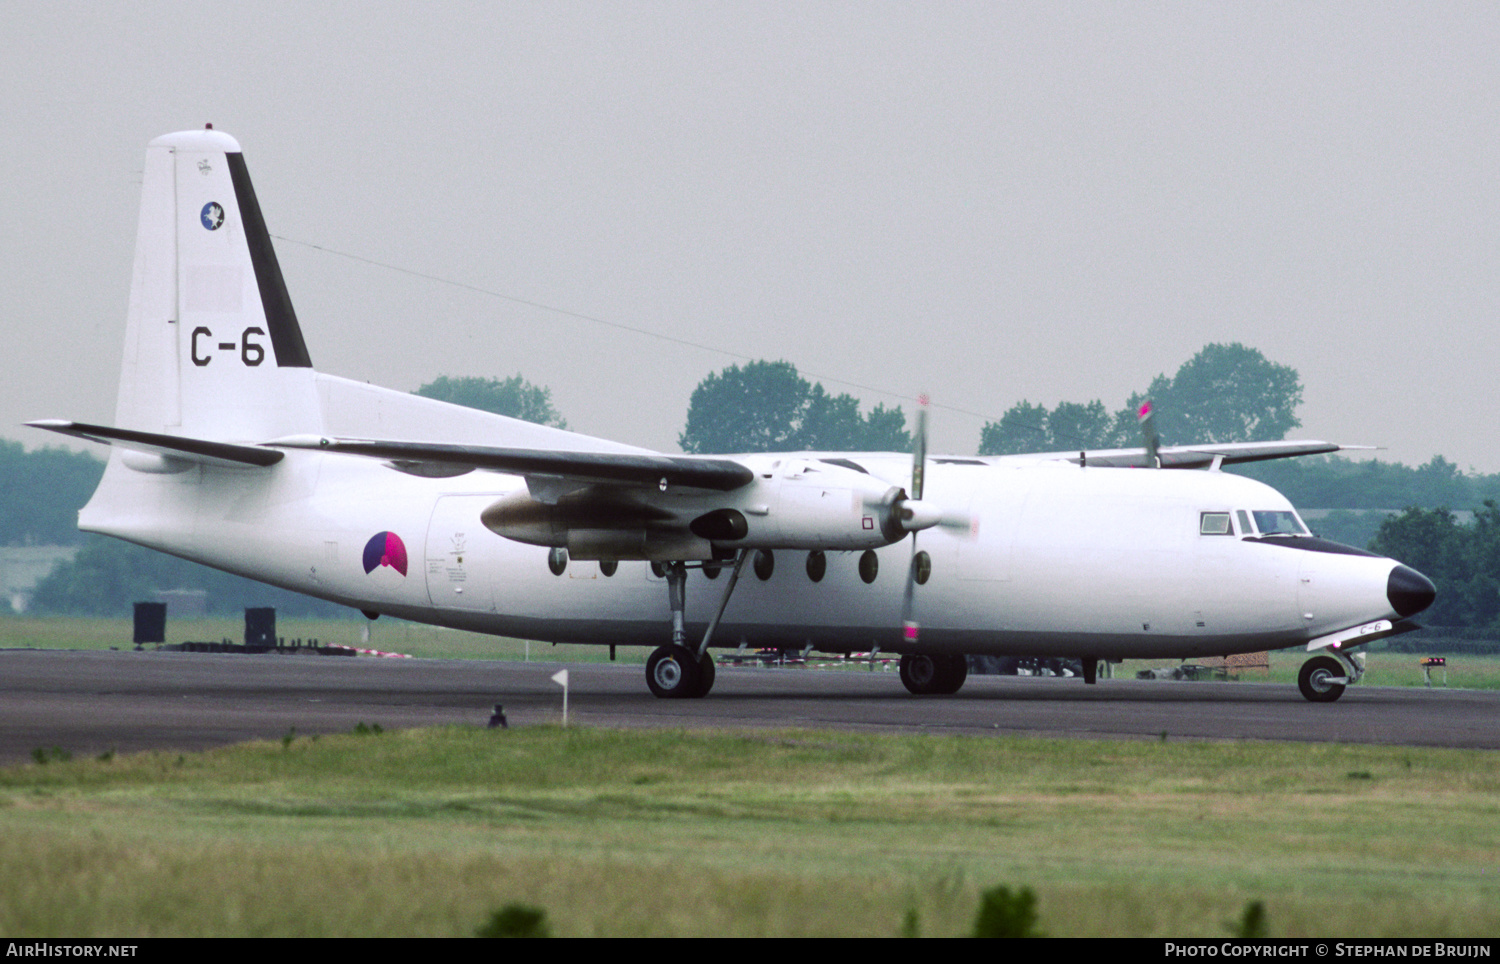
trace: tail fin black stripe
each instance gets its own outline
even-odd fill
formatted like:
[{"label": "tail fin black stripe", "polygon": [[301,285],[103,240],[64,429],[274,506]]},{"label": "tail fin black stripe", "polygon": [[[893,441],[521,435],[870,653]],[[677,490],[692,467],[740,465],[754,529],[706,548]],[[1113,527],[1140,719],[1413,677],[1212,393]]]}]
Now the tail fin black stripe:
[{"label": "tail fin black stripe", "polygon": [[310,359],[242,154],[229,152],[226,156],[234,188],[278,367],[313,367]]}]

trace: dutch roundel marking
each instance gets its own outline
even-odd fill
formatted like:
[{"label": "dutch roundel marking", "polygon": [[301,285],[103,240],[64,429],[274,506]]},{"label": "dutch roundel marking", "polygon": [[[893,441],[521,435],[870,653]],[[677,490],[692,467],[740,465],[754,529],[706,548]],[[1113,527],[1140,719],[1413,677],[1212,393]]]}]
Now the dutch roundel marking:
[{"label": "dutch roundel marking", "polygon": [[200,219],[203,226],[210,231],[218,229],[224,221],[224,209],[219,203],[211,201],[204,205],[200,213]]},{"label": "dutch roundel marking", "polygon": [[403,542],[394,532],[384,531],[372,536],[365,546],[363,553],[363,567],[367,574],[371,573],[379,567],[391,567],[403,576],[407,575],[407,551]]}]

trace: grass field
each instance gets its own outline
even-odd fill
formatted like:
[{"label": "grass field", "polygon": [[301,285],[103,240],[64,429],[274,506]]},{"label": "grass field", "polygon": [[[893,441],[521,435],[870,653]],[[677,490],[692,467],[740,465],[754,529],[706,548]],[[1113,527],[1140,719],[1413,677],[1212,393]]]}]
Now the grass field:
[{"label": "grass field", "polygon": [[37,763],[0,770],[0,933],[15,936],[296,935],[467,935],[512,901],[541,907],[557,935],[898,935],[909,919],[927,936],[963,935],[971,927],[980,892],[999,884],[1036,890],[1043,931],[1053,935],[1224,936],[1249,900],[1266,903],[1271,936],[1493,936],[1500,932],[1500,753],[1347,746],[1061,741],[1022,738],[886,737],[825,732],[659,733],[535,727],[519,730],[444,729],[247,744],[199,754],[155,754]]},{"label": "grass field", "polygon": [[[503,732],[457,729],[291,739],[196,753],[53,759],[0,770],[0,930],[14,936],[319,935],[470,935],[498,908],[517,902],[542,908],[557,935],[897,935],[914,923],[925,937],[966,934],[984,889],[1029,886],[1038,894],[1042,930],[1058,936],[1225,936],[1248,902],[1265,902],[1272,936],[1494,937],[1500,930],[1500,753],[1324,745],[1098,742],[1017,738],[877,737],[837,733],[651,733],[537,727]],[[433,657],[524,659],[526,644],[381,619],[369,646]],[[0,619],[0,647],[129,648],[129,620]],[[359,645],[362,621],[282,621],[281,636]],[[1421,685],[1415,656],[1372,653],[1370,683]],[[1450,660],[1450,685],[1495,686],[1500,659]],[[225,619],[171,622],[173,639],[237,638],[241,627]],[[1290,684],[1302,657],[1288,652],[1242,678]],[[533,658],[608,659],[606,648],[532,645]]]}]

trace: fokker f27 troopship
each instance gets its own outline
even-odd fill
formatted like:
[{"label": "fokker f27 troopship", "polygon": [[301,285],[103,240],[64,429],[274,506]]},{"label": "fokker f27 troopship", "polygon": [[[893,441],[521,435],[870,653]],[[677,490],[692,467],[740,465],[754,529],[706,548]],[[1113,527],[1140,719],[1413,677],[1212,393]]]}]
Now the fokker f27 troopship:
[{"label": "fokker f27 troopship", "polygon": [[715,681],[710,645],[899,652],[902,683],[914,694],[954,694],[965,682],[968,654],[1080,657],[1090,684],[1100,659],[1205,657],[1303,645],[1312,653],[1299,677],[1308,700],[1333,701],[1362,673],[1349,648],[1406,630],[1435,597],[1433,583],[1409,566],[1312,536],[1286,498],[1266,485],[1219,471],[1223,465],[1340,450],[1322,441],[1159,447],[1032,456],[928,458],[921,412],[915,453],[791,453],[704,457],[662,454],[342,379],[314,370],[237,141],[220,131],[166,134],[148,147],[116,420],[109,426],[50,420],[30,424],[113,446],[101,484],[80,515],[80,527],[365,611],[469,630],[545,641],[650,646],[646,683],[660,697],[704,697]]}]

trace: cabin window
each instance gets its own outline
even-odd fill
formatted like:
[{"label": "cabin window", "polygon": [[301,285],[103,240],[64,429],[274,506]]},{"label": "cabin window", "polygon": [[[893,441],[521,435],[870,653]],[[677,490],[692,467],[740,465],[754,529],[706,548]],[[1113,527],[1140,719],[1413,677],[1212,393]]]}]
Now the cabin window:
[{"label": "cabin window", "polygon": [[1229,512],[1201,512],[1200,517],[1200,535],[1233,535]]},{"label": "cabin window", "polygon": [[1267,511],[1253,511],[1256,527],[1262,535],[1307,535],[1307,530],[1295,513],[1290,511]]}]

